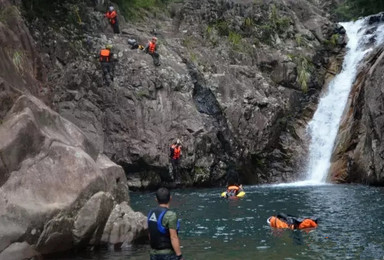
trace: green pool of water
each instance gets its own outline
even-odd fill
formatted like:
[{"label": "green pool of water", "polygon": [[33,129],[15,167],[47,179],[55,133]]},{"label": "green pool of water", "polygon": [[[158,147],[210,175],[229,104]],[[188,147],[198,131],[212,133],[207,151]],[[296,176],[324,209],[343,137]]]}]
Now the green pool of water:
[{"label": "green pool of water", "polygon": [[[321,186],[288,187],[272,186],[245,186],[246,196],[241,199],[229,200],[220,198],[221,189],[200,189],[172,190],[173,198],[171,208],[175,210],[181,220],[181,229],[179,233],[181,240],[183,254],[187,260],[194,259],[336,259],[384,259],[384,189],[371,187],[352,185],[325,185]],[[314,216],[320,218],[319,227],[309,232],[296,230],[273,230],[266,223],[267,218],[280,212],[298,216]],[[75,259],[109,259],[113,260],[128,259],[149,259],[149,245],[135,245],[118,251],[108,250],[103,250],[76,257]],[[154,193],[131,193],[131,204],[134,210],[142,212],[146,215],[150,208],[155,207]]]}]

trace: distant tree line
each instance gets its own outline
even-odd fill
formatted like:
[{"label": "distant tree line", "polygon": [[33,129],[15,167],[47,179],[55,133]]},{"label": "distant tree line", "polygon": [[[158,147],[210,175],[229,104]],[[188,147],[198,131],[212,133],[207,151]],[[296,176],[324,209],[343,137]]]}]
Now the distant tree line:
[{"label": "distant tree line", "polygon": [[356,19],[360,17],[366,16],[384,11],[384,0],[344,0],[342,4],[335,10],[336,14],[339,19],[344,21],[348,20],[352,20]]}]

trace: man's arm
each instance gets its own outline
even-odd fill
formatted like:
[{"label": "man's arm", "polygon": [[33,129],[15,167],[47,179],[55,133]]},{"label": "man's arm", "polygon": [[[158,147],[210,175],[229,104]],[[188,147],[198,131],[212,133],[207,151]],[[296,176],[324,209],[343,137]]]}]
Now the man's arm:
[{"label": "man's arm", "polygon": [[180,247],[180,243],[177,232],[175,229],[169,229],[169,230],[171,241],[172,246],[175,252],[176,256],[180,256],[182,254],[181,251]]}]

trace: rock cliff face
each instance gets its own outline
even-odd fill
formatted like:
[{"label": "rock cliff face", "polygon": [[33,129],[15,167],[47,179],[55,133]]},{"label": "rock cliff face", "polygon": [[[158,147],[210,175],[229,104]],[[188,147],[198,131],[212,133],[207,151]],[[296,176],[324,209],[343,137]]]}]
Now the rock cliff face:
[{"label": "rock cliff face", "polygon": [[[189,1],[168,6],[168,11],[148,12],[140,23],[126,23],[121,19],[122,35],[113,35],[96,2],[53,2],[55,13],[49,14],[51,23],[47,23],[44,17],[36,17],[30,21],[29,25],[42,53],[42,59],[49,76],[48,87],[52,97],[52,107],[60,114],[81,128],[95,146],[106,154],[113,161],[124,167],[131,188],[136,189],[155,187],[170,182],[168,152],[170,143],[177,138],[182,139],[181,185],[221,185],[232,180],[250,184],[286,181],[298,178],[306,150],[305,126],[313,111],[313,105],[322,86],[339,62],[334,56],[341,48],[334,35],[338,33],[338,27],[328,21],[320,6],[304,1]],[[111,43],[118,60],[115,69],[115,82],[109,86],[103,84],[101,72],[97,59],[92,58],[107,43]],[[127,44],[127,38],[133,38],[144,44],[154,33],[159,37],[159,50],[162,66],[154,67],[150,56],[136,50],[131,50]]]},{"label": "rock cliff face", "polygon": [[[372,52],[366,59],[357,77],[350,95],[340,127],[332,160],[331,179],[336,182],[353,182],[384,186],[384,166],[383,157],[384,147],[382,135],[384,126],[383,117],[383,92],[384,50],[382,46]],[[372,31],[376,30],[377,26],[384,21],[384,14],[380,14],[375,16],[370,17],[369,21]],[[377,39],[371,39],[373,42]]]},{"label": "rock cliff face", "polygon": [[[15,259],[6,257],[17,251],[24,256],[19,259],[33,255],[46,254],[69,250],[75,247],[81,247],[88,244],[97,245],[110,243],[114,244],[129,243],[134,239],[141,236],[146,227],[146,218],[140,213],[134,213],[126,204],[129,200],[128,187],[126,177],[122,168],[111,161],[104,155],[100,153],[76,126],[64,119],[44,105],[41,101],[31,96],[21,96],[16,102],[5,118],[0,128],[1,177],[0,198],[0,259]],[[131,217],[114,224],[115,228],[132,226],[132,228],[113,231],[106,227],[107,220],[113,216],[114,207],[120,207],[124,205],[119,216]],[[110,240],[111,235],[114,239]]]},{"label": "rock cliff face", "polygon": [[[136,213],[128,206],[129,198],[127,179],[121,166],[116,165],[95,146],[80,129],[45,105],[42,100],[50,103],[51,96],[45,84],[45,69],[33,41],[17,7],[6,1],[0,1],[0,56],[2,60],[0,64],[0,197],[0,259],[24,259],[43,254],[49,254],[82,247],[89,244],[93,245],[130,243],[141,236],[146,228],[146,217],[140,213]],[[110,228],[113,220],[113,229]]]}]

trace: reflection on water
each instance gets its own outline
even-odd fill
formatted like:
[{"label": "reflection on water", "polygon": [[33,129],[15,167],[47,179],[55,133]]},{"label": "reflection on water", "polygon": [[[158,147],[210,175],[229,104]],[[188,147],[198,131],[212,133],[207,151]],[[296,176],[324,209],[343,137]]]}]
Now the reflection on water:
[{"label": "reflection on water", "polygon": [[[178,190],[173,193],[172,207],[176,210],[181,220],[181,225],[180,235],[183,247],[183,255],[188,259],[339,259],[384,259],[384,189],[360,186],[332,185],[322,186],[290,187],[262,186],[251,186],[245,187],[247,194],[243,199],[227,200],[219,197],[221,190],[215,189],[193,190]],[[312,231],[273,230],[265,223],[268,217],[281,212],[304,217],[314,216],[320,218],[319,227]],[[129,247],[119,251],[102,251],[71,259],[109,259],[113,260],[128,259],[149,259],[148,251],[149,245]],[[146,214],[149,209],[155,206],[154,193],[131,193],[132,208]]]}]

